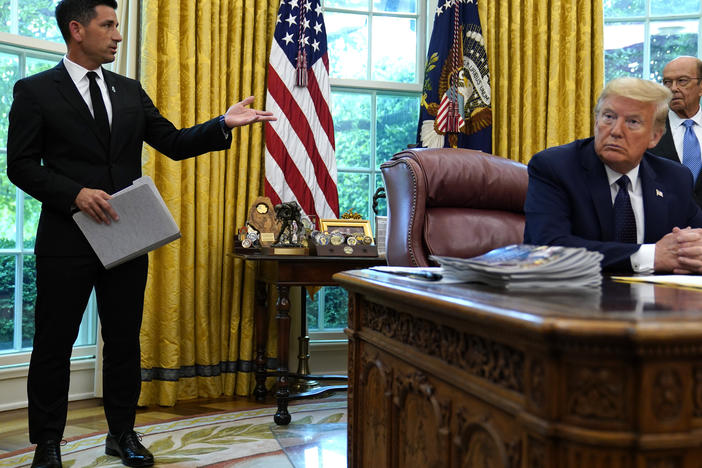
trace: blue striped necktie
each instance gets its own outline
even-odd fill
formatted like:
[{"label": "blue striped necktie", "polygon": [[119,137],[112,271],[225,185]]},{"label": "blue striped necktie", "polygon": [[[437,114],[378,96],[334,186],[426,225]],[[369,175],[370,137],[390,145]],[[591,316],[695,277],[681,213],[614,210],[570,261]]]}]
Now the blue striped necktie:
[{"label": "blue striped necktie", "polygon": [[629,178],[625,174],[615,182],[620,186],[613,205],[615,221],[615,240],[619,242],[632,243],[636,243],[636,222],[628,191]]},{"label": "blue striped necktie", "polygon": [[695,121],[688,119],[683,122],[683,124],[686,128],[683,138],[683,164],[689,168],[693,175],[693,179],[696,181],[701,168],[702,168],[702,159],[700,153],[700,145],[693,128]]}]

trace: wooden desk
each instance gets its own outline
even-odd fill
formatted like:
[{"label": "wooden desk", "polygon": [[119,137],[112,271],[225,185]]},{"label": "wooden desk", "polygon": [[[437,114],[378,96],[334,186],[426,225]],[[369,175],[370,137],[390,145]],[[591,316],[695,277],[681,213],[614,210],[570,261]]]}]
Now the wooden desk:
[{"label": "wooden desk", "polygon": [[[289,288],[296,286],[338,286],[331,276],[339,271],[368,268],[372,266],[385,264],[385,260],[377,257],[332,257],[285,255],[267,255],[236,252],[235,257],[258,263],[255,314],[256,355],[255,359],[256,371],[256,383],[254,394],[257,400],[262,401],[267,393],[265,381],[268,376],[278,377],[278,386],[275,394],[278,408],[273,420],[280,425],[287,425],[291,419],[287,408],[289,400],[311,398],[333,391],[346,390],[346,385],[323,386],[306,392],[292,394],[289,389],[290,379],[319,380],[324,381],[348,379],[343,375],[310,375],[290,372],[288,368],[290,329],[290,311]],[[269,373],[266,368],[266,345],[268,330],[266,289],[268,285],[275,286],[278,292],[276,322],[278,326],[278,371]],[[302,328],[306,330],[304,309],[301,314]]]},{"label": "wooden desk", "polygon": [[333,277],[349,291],[349,467],[479,467],[696,468],[702,466],[702,291],[605,281],[600,290],[573,292],[529,291],[509,294],[487,286],[419,283],[368,270],[340,273]]}]

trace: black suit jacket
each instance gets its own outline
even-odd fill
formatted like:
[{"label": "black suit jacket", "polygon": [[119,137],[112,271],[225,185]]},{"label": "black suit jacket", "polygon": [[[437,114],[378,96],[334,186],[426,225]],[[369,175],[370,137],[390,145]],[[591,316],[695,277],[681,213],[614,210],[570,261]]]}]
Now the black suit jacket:
[{"label": "black suit jacket", "polygon": [[[667,117],[666,122],[666,131],[660,141],[654,148],[649,151],[655,154],[667,158],[680,163],[682,161],[682,157],[677,154],[673,138],[669,119]],[[694,189],[694,196],[695,200],[700,207],[702,207],[702,177],[698,176],[696,182]]]},{"label": "black suit jacket", "polygon": [[143,141],[172,159],[179,160],[206,152],[227,149],[232,142],[223,131],[217,118],[190,128],[178,130],[161,115],[138,82],[102,69],[110,98],[113,116],[110,142],[101,139],[96,123],[61,61],[56,67],[18,81],[14,88],[14,99],[9,116],[7,155],[7,173],[10,180],[21,189],[42,203],[35,249],[37,255],[63,256],[86,255],[93,251],[71,217],[75,197],[83,187],[100,189],[110,194],[129,185],[141,175],[141,158]]}]

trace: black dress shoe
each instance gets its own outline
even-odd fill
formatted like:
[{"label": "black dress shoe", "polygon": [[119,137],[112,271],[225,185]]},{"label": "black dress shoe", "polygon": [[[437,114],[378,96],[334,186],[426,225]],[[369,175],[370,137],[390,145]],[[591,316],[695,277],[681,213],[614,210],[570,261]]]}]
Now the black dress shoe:
[{"label": "black dress shoe", "polygon": [[119,456],[123,464],[130,467],[149,467],[154,465],[154,456],[140,443],[141,435],[133,431],[127,431],[118,436],[107,433],[105,453],[112,456]]},{"label": "black dress shoe", "polygon": [[59,442],[51,440],[37,444],[34,455],[33,461],[31,467],[34,468],[62,468],[61,458],[60,453]]}]

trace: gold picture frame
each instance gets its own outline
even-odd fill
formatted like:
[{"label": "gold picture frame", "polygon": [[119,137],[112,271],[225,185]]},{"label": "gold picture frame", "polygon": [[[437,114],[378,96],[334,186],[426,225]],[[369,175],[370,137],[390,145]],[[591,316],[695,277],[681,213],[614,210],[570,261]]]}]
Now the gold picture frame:
[{"label": "gold picture frame", "polygon": [[338,231],[347,234],[364,234],[362,235],[373,237],[370,220],[346,219],[320,219],[320,231],[327,232]]}]

